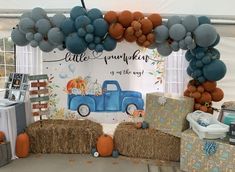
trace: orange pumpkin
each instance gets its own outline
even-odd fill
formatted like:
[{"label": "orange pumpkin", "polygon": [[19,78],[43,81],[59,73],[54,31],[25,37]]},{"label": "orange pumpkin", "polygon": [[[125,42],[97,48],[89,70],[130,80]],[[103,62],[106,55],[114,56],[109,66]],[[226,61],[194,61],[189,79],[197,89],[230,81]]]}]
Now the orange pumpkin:
[{"label": "orange pumpkin", "polygon": [[0,143],[5,141],[5,133],[2,131],[0,131]]},{"label": "orange pumpkin", "polygon": [[118,21],[118,14],[114,11],[109,11],[104,15],[104,19],[110,24]]},{"label": "orange pumpkin", "polygon": [[224,96],[224,91],[223,93],[222,89],[218,88],[214,88],[216,89],[211,93],[212,99],[212,101],[218,102],[222,100]]},{"label": "orange pumpkin", "polygon": [[144,19],[140,20],[141,25],[141,29],[143,33],[143,34],[147,34],[151,32],[152,32],[153,26],[153,25],[151,21],[152,20],[147,19]]},{"label": "orange pumpkin", "polygon": [[25,133],[21,133],[23,134],[19,134],[17,137],[16,142],[16,156],[20,157],[18,158],[23,158],[28,156],[29,154],[29,136]]},{"label": "orange pumpkin", "polygon": [[138,11],[137,11],[133,13],[133,20],[139,21],[144,18],[144,17],[143,13],[142,13]]},{"label": "orange pumpkin", "polygon": [[67,89],[68,93],[71,93],[72,92],[72,88],[77,88],[77,81],[73,79],[74,80],[70,80],[67,84]]},{"label": "orange pumpkin", "polygon": [[131,26],[130,25],[133,20],[133,16],[131,12],[127,10],[125,10],[121,12],[118,17],[118,21],[125,27]]},{"label": "orange pumpkin", "polygon": [[104,156],[103,157],[107,156],[111,156],[112,154],[112,153],[114,146],[112,137],[108,135],[104,134],[105,135],[101,135],[98,139],[97,144],[97,151],[99,152],[100,156]]},{"label": "orange pumpkin", "polygon": [[109,28],[109,32],[110,36],[114,38],[115,39],[121,39],[122,38],[124,33],[124,29],[122,25],[119,23],[114,23],[112,24],[111,24]]},{"label": "orange pumpkin", "polygon": [[162,18],[159,14],[155,13],[153,14],[152,14],[149,16],[148,17],[149,21],[150,19],[152,23],[154,28],[157,26],[161,25],[162,23]]},{"label": "orange pumpkin", "polygon": [[207,81],[203,83],[202,86],[203,86],[205,90],[210,92],[213,91],[216,87],[217,83],[214,81]]}]

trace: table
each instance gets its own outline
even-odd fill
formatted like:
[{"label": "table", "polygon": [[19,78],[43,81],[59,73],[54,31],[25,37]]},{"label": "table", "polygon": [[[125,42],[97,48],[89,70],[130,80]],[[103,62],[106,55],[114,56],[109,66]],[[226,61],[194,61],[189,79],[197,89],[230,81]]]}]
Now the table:
[{"label": "table", "polygon": [[33,122],[33,118],[31,114],[31,106],[30,102],[23,102],[12,106],[4,107],[0,106],[0,130],[4,132],[6,136],[7,141],[10,141],[11,145],[12,155],[12,159],[13,159],[17,158],[15,154],[15,146],[16,138],[18,134],[23,132],[26,126]]}]

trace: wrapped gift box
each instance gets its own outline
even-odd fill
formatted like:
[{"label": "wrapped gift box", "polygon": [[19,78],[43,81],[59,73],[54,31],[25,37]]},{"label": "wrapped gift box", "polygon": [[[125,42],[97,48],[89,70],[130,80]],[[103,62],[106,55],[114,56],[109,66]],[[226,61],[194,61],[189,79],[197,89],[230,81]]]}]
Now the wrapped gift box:
[{"label": "wrapped gift box", "polygon": [[194,105],[194,101],[192,98],[186,97],[175,97],[167,96],[162,93],[148,93],[146,97],[146,121],[149,122],[151,128],[154,128],[173,135],[179,137],[181,136],[181,132],[185,130],[189,127],[188,123],[186,119],[187,114],[193,111]]},{"label": "wrapped gift box", "polygon": [[209,140],[214,142],[216,146],[216,150],[214,154],[208,155],[203,151],[206,140],[202,140],[190,129],[182,133],[181,142],[181,147],[180,166],[181,170],[185,171],[202,172],[233,172],[235,169],[235,146],[229,144],[228,139],[223,140],[217,139],[219,140]]}]

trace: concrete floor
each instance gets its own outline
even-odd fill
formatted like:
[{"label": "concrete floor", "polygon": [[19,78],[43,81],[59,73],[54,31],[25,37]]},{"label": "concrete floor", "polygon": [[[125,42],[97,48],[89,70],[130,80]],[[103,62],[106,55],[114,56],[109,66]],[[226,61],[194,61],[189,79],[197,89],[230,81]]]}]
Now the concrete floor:
[{"label": "concrete floor", "polygon": [[[120,156],[119,158],[95,158],[90,155],[70,154],[33,154],[28,157],[23,159],[18,159],[3,167],[0,167],[0,172],[59,172],[180,172],[178,163],[174,163],[170,164],[170,166],[160,162],[151,161],[147,161],[143,162],[142,160],[136,159],[132,159]],[[155,166],[160,163],[165,166]]]}]

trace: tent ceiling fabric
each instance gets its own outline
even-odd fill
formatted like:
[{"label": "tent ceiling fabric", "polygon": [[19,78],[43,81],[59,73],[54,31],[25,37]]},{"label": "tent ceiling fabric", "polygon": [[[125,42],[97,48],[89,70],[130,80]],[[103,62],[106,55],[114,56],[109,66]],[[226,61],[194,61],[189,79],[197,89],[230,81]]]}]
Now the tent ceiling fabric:
[{"label": "tent ceiling fabric", "polygon": [[[211,16],[215,15],[226,16],[235,16],[235,9],[234,11],[235,1],[233,0],[225,0],[221,1],[207,0],[166,0],[122,0],[108,0],[110,1],[104,0],[84,0],[87,8],[98,8],[104,11],[112,10],[117,11],[121,11],[127,9],[133,11],[141,11],[145,13],[150,13],[157,12],[161,14],[186,14],[203,15],[207,15]],[[31,9],[38,6],[47,9],[69,9],[82,3],[78,0],[67,0],[69,1],[61,0],[33,0],[35,1],[29,0],[9,0],[5,1],[1,0],[0,5],[0,9]]]}]

